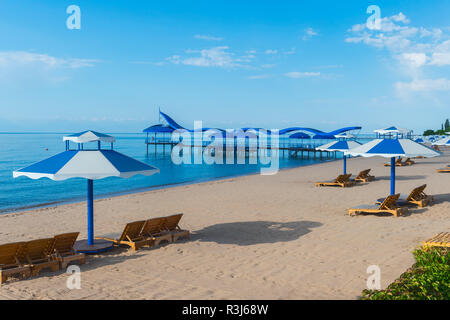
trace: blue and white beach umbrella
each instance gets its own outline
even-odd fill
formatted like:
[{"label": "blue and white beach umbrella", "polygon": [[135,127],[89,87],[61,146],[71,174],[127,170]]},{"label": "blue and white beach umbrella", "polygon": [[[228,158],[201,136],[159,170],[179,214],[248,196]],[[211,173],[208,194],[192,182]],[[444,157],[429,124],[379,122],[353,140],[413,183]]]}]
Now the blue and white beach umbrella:
[{"label": "blue and white beach umbrella", "polygon": [[[359,142],[353,141],[341,140],[343,141],[334,141],[318,147],[316,147],[316,150],[333,152],[334,151],[344,152],[354,148],[355,148],[361,145]],[[346,174],[346,159],[347,157],[345,153],[344,153],[343,158],[343,174]]]},{"label": "blue and white beach umbrella", "polygon": [[422,138],[418,138],[414,140],[416,143],[424,143],[425,142]]},{"label": "blue and white beach umbrella", "polygon": [[446,146],[450,146],[450,137],[446,137],[444,138],[434,142],[433,145],[444,146],[444,145]]},{"label": "blue and white beach umbrella", "polygon": [[[90,252],[99,251],[99,246],[95,246],[94,237],[93,212],[93,180],[109,177],[115,177],[128,178],[139,174],[148,176],[159,172],[159,169],[129,157],[114,150],[112,144],[115,140],[114,137],[92,131],[87,131],[64,137],[63,140],[66,141],[66,151],[26,167],[13,172],[13,178],[24,176],[34,179],[47,178],[58,181],[74,178],[86,178],[88,183],[87,189],[88,239],[86,248],[78,251]],[[84,143],[97,142],[97,147],[94,149],[84,149]],[[77,149],[70,151],[69,140],[78,144]],[[102,149],[101,142],[111,143],[111,149]]]},{"label": "blue and white beach umbrella", "polygon": [[357,147],[349,150],[344,153],[348,155],[368,157],[379,156],[389,158],[391,158],[391,194],[395,194],[395,161],[396,157],[407,157],[411,158],[420,156],[427,157],[433,157],[441,155],[432,149],[408,139],[376,139]]}]

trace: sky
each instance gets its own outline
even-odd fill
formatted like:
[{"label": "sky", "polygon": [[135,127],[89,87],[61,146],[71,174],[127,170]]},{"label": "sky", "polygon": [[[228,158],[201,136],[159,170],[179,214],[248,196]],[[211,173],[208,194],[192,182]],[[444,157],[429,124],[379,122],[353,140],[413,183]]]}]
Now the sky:
[{"label": "sky", "polygon": [[[363,126],[362,133],[393,125],[411,129],[418,134],[429,128],[436,129],[450,116],[450,4],[448,0],[435,1],[368,1],[358,0],[336,1],[255,1],[249,0],[143,1],[43,0],[39,1],[1,0],[0,8],[0,132],[44,131],[49,132],[74,132],[89,129],[107,132],[139,132],[146,127],[158,122],[158,107],[184,126],[192,129],[194,121],[201,120],[205,127],[231,128],[256,126],[272,129],[294,126],[311,127],[326,131],[346,126]],[[72,20],[73,11],[66,12],[72,4],[80,9],[80,19]],[[376,11],[367,11],[371,4],[379,7],[380,19],[371,20]],[[80,28],[68,29],[67,19],[71,23],[80,22]]]}]

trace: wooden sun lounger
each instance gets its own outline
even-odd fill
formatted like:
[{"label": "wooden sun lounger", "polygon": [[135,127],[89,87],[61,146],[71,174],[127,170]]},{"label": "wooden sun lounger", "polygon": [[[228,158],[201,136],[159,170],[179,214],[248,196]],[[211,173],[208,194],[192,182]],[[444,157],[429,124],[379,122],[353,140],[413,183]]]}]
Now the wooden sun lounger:
[{"label": "wooden sun lounger", "polygon": [[406,165],[411,165],[415,164],[415,162],[409,158],[408,158],[403,162],[405,166]]},{"label": "wooden sun lounger", "polygon": [[423,242],[423,247],[450,247],[450,233],[448,232],[442,232],[429,239],[428,240]]},{"label": "wooden sun lounger", "polygon": [[80,232],[74,232],[72,233],[67,233],[63,234],[55,235],[52,247],[50,251],[50,254],[54,255],[56,259],[59,263],[61,268],[65,269],[69,263],[76,261],[80,264],[84,264],[86,262],[86,258],[84,253],[77,253],[73,247],[78,236]]},{"label": "wooden sun lounger", "polygon": [[147,238],[142,236],[141,231],[146,221],[136,221],[127,224],[124,229],[119,239],[115,239],[104,237],[96,237],[96,239],[100,239],[110,241],[117,245],[126,245],[132,248],[134,251],[139,249],[140,247],[150,245],[150,240]]},{"label": "wooden sun lounger", "polygon": [[174,242],[178,239],[184,237],[190,239],[190,232],[189,230],[185,230],[179,227],[179,222],[184,214],[174,214],[176,215],[172,215],[165,218],[163,228],[172,234],[172,238]]},{"label": "wooden sun lounger", "polygon": [[23,256],[23,260],[31,267],[31,272],[33,276],[38,276],[41,270],[49,268],[53,271],[59,271],[59,263],[50,253],[51,248],[53,244],[53,238],[46,238],[44,239],[40,239],[29,241],[24,243],[22,252]]},{"label": "wooden sun lounger", "polygon": [[19,276],[23,278],[30,277],[31,275],[31,268],[28,266],[24,266],[19,259],[22,250],[23,242],[19,242],[15,243],[12,243],[0,245],[0,285],[7,281],[8,277],[15,276]]},{"label": "wooden sun lounger", "polygon": [[407,208],[400,208],[396,206],[396,202],[399,198],[400,194],[394,194],[396,195],[391,195],[386,198],[381,205],[364,205],[348,209],[349,215],[360,213],[378,213],[387,212],[392,214],[396,217],[408,211]]},{"label": "wooden sun lounger", "polygon": [[437,172],[440,173],[450,173],[450,167],[446,167],[446,168],[437,169]]},{"label": "wooden sun lounger", "polygon": [[362,171],[357,175],[357,176],[354,181],[359,182],[369,182],[375,180],[375,177],[371,175],[369,175],[369,173],[371,170],[372,169],[367,169]]},{"label": "wooden sun lounger", "polygon": [[153,218],[146,221],[142,229],[141,234],[144,238],[148,238],[150,240],[149,244],[157,246],[163,241],[172,242],[172,237],[171,233],[164,229],[164,223],[166,218],[160,218]]},{"label": "wooden sun lounger", "polygon": [[[395,165],[398,166],[405,166],[406,164],[402,162],[402,159],[401,158],[397,158],[396,162],[395,160]],[[391,163],[389,162],[385,163],[384,162],[384,166],[390,167],[391,165]]]},{"label": "wooden sun lounger", "polygon": [[333,186],[348,187],[354,185],[354,182],[349,180],[352,174],[350,173],[351,174],[340,175],[335,179],[331,181],[323,182],[316,182],[315,185],[316,187],[323,186]]},{"label": "wooden sun lounger", "polygon": [[[408,196],[401,195],[398,201],[397,200],[397,205],[402,206],[412,205],[416,205],[420,207],[424,207],[433,202],[434,201],[434,197],[426,194],[424,191],[427,185],[425,184],[423,185],[413,189]],[[377,200],[378,204],[383,202],[385,200],[382,198]]]}]

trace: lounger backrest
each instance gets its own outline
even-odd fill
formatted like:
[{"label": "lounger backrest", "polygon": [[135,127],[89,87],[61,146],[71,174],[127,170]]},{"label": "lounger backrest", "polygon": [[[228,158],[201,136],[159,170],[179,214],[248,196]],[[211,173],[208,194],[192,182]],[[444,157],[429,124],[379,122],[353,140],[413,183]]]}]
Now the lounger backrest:
[{"label": "lounger backrest", "polygon": [[344,179],[345,175],[341,175],[343,174],[340,175],[336,178],[334,180],[335,183],[340,182]]},{"label": "lounger backrest", "polygon": [[177,214],[166,217],[164,224],[165,229],[170,230],[168,231],[176,230],[181,219],[183,215],[182,212],[181,214]]},{"label": "lounger backrest", "polygon": [[53,253],[58,252],[56,253],[62,254],[66,253],[73,252],[73,247],[79,234],[79,232],[75,232],[71,233],[68,233],[56,235],[55,234],[54,239],[53,246],[50,252]]},{"label": "lounger backrest", "polygon": [[358,174],[357,178],[358,177],[359,178],[363,178],[367,177],[367,176],[371,169],[367,169],[362,171]]},{"label": "lounger backrest", "polygon": [[402,162],[402,158],[398,158],[396,161],[397,164],[401,164]]},{"label": "lounger backrest", "polygon": [[395,209],[397,200],[399,199],[400,195],[401,194],[397,194],[393,195],[390,195],[387,197],[385,199],[381,205],[380,204],[380,209],[386,209],[390,210]]},{"label": "lounger backrest", "polygon": [[38,239],[30,241],[24,243],[24,249],[23,251],[25,256],[33,261],[35,260],[42,259],[46,258],[50,252],[51,249],[53,245],[53,238],[45,238],[43,239]]},{"label": "lounger backrest", "polygon": [[162,231],[165,218],[160,217],[158,218],[153,218],[146,221],[144,225],[141,233],[145,236],[146,235],[158,234]]},{"label": "lounger backrest", "polygon": [[126,225],[120,238],[121,241],[129,239],[134,239],[139,237],[143,226],[145,222],[144,220],[140,221],[137,221],[129,223]]},{"label": "lounger backrest", "polygon": [[406,200],[408,201],[412,200],[416,200],[417,201],[422,199],[423,198],[423,194],[424,190],[425,189],[427,185],[425,184],[423,185],[418,187],[412,190],[410,194],[408,196]]},{"label": "lounger backrest", "polygon": [[341,181],[345,182],[349,181],[349,180],[352,175],[350,172],[349,174],[345,174],[343,177],[343,180]]},{"label": "lounger backrest", "polygon": [[20,254],[20,251],[23,243],[22,242],[18,242],[16,243],[12,243],[0,245],[0,266],[16,265],[17,263],[16,257]]}]

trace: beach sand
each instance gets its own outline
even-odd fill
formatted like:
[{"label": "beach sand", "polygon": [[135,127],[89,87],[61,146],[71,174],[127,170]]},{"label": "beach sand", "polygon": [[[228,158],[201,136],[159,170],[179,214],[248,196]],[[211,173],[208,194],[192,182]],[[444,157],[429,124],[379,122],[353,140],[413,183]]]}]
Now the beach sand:
[{"label": "beach sand", "polygon": [[[364,204],[373,204],[376,199],[388,195],[390,184],[390,169],[383,166],[384,158],[364,158],[348,159],[348,171],[355,174],[370,167],[377,181],[348,188],[316,188],[314,181],[328,180],[338,175],[342,169],[342,160],[285,170],[273,176],[254,175],[114,197],[95,201],[95,235],[119,235],[127,222],[178,213],[185,213],[180,225],[192,231],[191,241],[181,241],[156,248],[133,252],[121,247],[102,255],[88,256],[86,264],[81,266],[81,290],[70,290],[65,286],[69,275],[64,272],[43,272],[40,276],[25,280],[13,280],[0,287],[0,299],[357,299],[366,285],[368,267],[375,264],[381,268],[381,284],[383,289],[415,263],[411,251],[436,233],[450,230],[450,174],[439,174],[434,170],[450,163],[450,155],[430,159],[417,159],[415,165],[397,168],[397,192],[408,193],[414,187],[427,183],[426,192],[435,196],[436,202],[432,207],[412,209],[405,217],[362,215],[351,217],[346,213],[349,207]],[[81,231],[80,238],[86,238],[86,206],[84,202],[9,214],[0,216],[0,243],[27,240],[72,231]]]}]

